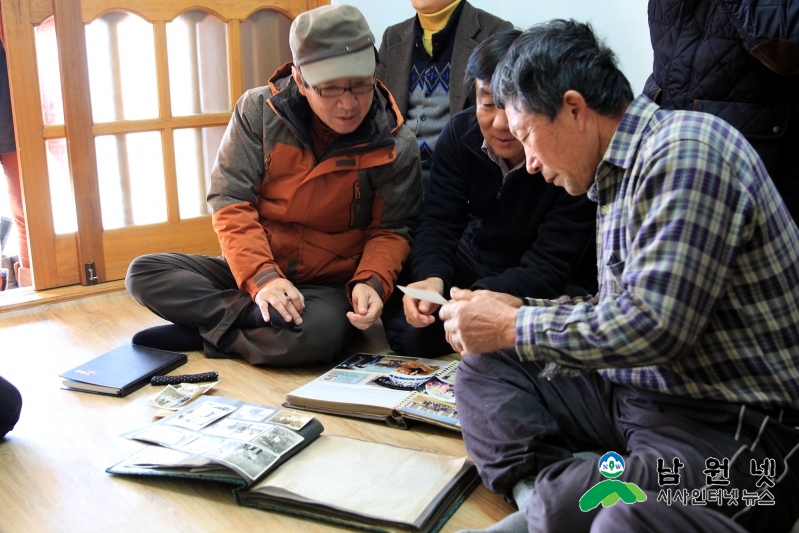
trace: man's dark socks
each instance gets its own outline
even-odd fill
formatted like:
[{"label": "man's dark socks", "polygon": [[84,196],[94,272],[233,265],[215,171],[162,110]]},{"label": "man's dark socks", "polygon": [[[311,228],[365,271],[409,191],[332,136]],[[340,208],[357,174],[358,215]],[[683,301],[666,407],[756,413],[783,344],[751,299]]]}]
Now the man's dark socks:
[{"label": "man's dark socks", "polygon": [[231,327],[235,329],[252,329],[267,326],[267,322],[263,319],[262,313],[258,305],[254,302],[250,302],[241,312],[234,321]]},{"label": "man's dark socks", "polygon": [[133,335],[131,342],[134,344],[151,348],[170,351],[203,351],[203,340],[196,326],[189,326],[174,324],[158,326],[145,329]]}]

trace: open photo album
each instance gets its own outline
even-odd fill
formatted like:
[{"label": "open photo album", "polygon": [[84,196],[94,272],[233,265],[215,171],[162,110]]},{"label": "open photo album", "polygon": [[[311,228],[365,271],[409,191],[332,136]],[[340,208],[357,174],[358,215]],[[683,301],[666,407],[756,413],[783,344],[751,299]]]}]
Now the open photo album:
[{"label": "open photo album", "polygon": [[324,428],[316,418],[307,414],[220,397],[204,396],[156,423],[124,433],[123,437],[150,445],[108,470],[111,473],[168,473],[180,477],[194,477],[234,483],[247,486],[279,466],[320,436]]},{"label": "open photo album", "polygon": [[389,355],[359,353],[354,355],[319,377],[286,395],[285,407],[364,418],[385,420],[390,426],[406,429],[408,419],[417,420],[460,431],[454,388],[455,373],[459,361],[415,358]]},{"label": "open photo album", "polygon": [[202,397],[175,413],[155,423],[127,432],[121,436],[145,443],[143,448],[106,470],[110,474],[134,476],[160,476],[221,482],[234,485],[233,494],[238,504],[371,531],[434,533],[441,528],[479,482],[475,465],[464,457],[454,457],[340,436],[322,435],[323,425],[309,414],[219,397]]}]

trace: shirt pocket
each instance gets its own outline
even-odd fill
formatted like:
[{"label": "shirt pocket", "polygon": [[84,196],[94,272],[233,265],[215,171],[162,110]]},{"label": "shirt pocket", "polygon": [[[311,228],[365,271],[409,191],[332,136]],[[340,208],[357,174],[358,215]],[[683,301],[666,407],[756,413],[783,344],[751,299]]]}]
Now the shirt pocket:
[{"label": "shirt pocket", "polygon": [[618,294],[622,292],[621,288],[622,286],[622,277],[625,267],[625,261],[618,260],[615,254],[612,254],[605,268],[607,273],[606,280],[606,290],[612,294]]}]

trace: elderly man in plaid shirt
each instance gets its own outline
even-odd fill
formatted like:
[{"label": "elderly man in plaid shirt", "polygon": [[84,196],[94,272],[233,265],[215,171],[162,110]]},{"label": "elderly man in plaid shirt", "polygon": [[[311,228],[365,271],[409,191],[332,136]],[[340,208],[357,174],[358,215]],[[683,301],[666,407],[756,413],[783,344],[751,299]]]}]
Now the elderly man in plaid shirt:
[{"label": "elderly man in plaid shirt", "polygon": [[[453,301],[440,310],[450,344],[465,356],[457,371],[456,392],[465,443],[487,487],[515,500],[520,510],[488,531],[788,531],[797,519],[796,496],[799,484],[799,306],[799,232],[756,152],[736,129],[709,114],[663,110],[644,97],[635,98],[611,51],[598,41],[589,25],[558,20],[532,27],[516,41],[496,71],[492,84],[495,102],[505,106],[511,130],[525,146],[527,167],[575,195],[585,193],[597,203],[599,293],[589,300],[524,300],[488,291],[452,290]],[[627,465],[619,480],[637,485],[647,497],[646,502],[581,510],[577,503],[586,492],[603,479],[595,461],[572,456],[584,450],[616,451]],[[693,496],[678,502],[662,501],[662,465],[683,465],[671,488]],[[701,499],[713,489],[726,489],[727,498]],[[762,465],[777,466],[768,478],[758,474]]]}]

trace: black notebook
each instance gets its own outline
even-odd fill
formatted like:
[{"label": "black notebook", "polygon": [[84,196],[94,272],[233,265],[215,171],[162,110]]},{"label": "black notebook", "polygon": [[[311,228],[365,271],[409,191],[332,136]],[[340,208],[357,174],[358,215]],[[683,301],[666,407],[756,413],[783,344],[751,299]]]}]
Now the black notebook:
[{"label": "black notebook", "polygon": [[123,397],[147,384],[154,375],[166,374],[187,362],[187,354],[160,350],[129,344],[118,347],[59,375],[63,379],[62,383],[67,389],[71,390]]},{"label": "black notebook", "polygon": [[148,443],[145,447],[107,470],[111,475],[160,476],[221,482],[235,486],[232,493],[240,505],[372,531],[407,531],[425,533],[438,531],[479,482],[475,465],[464,457],[453,457],[339,436],[322,435],[323,425],[313,415],[221,397],[205,396],[160,421],[123,434],[128,438]]}]

